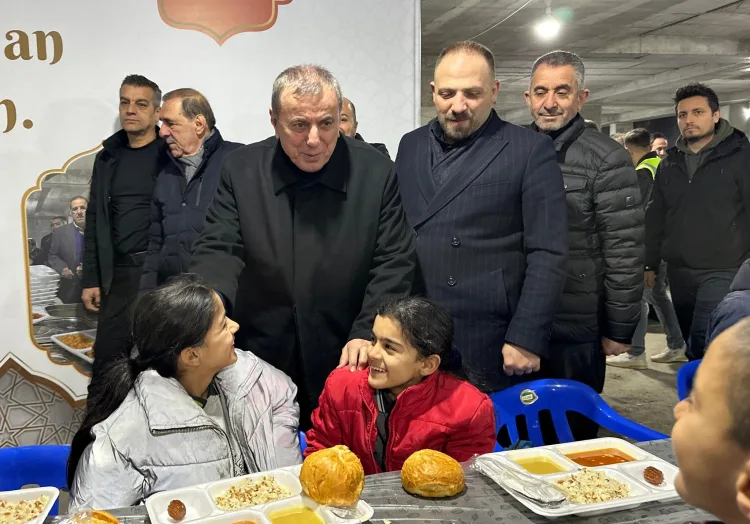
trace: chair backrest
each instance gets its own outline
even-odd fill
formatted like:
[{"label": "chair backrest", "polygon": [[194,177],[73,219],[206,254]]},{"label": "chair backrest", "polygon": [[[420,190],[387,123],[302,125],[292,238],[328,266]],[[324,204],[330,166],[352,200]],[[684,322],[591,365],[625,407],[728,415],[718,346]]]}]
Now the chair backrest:
[{"label": "chair backrest", "polygon": [[304,453],[307,446],[306,437],[306,433],[300,430],[299,433],[299,438],[300,450],[304,457]]},{"label": "chair backrest", "polygon": [[677,377],[677,391],[679,400],[685,400],[690,394],[696,372],[702,360],[695,360],[685,364],[678,370]]},{"label": "chair backrest", "polygon": [[629,420],[618,414],[590,387],[578,382],[566,380],[539,380],[518,385],[490,395],[495,408],[496,422],[496,430],[506,425],[511,441],[519,440],[518,417],[523,415],[530,440],[536,446],[545,445],[540,425],[539,413],[545,410],[549,411],[559,442],[570,442],[574,440],[567,418],[567,412],[571,411],[581,414],[605,428],[637,441],[658,440],[668,436]]},{"label": "chair backrest", "polygon": [[[35,484],[44,487],[54,487],[60,489],[67,489],[66,472],[68,458],[70,451],[70,446],[64,445],[41,445],[34,446],[7,448],[0,448],[0,491],[10,491],[17,490],[24,486]],[[56,515],[58,507],[57,502],[49,514]]]}]

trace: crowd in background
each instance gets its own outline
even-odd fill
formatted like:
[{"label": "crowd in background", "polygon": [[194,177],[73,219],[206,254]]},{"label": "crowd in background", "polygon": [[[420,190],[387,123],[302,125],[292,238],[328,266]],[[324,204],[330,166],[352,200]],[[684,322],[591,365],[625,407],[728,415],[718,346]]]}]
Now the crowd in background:
[{"label": "crowd in background", "polygon": [[[494,419],[484,394],[537,378],[572,379],[602,392],[606,365],[644,368],[648,307],[653,306],[667,334],[668,346],[651,360],[668,363],[703,357],[709,339],[734,356],[748,328],[731,328],[747,298],[738,271],[750,252],[750,143],[721,116],[717,94],[702,84],[688,84],[675,92],[675,113],[681,136],[671,148],[663,136],[637,128],[615,141],[587,123],[580,113],[588,97],[583,60],[573,53],[553,50],[530,65],[530,85],[525,97],[533,123],[524,128],[503,121],[494,110],[500,87],[491,50],[473,41],[447,47],[437,60],[431,87],[437,118],[403,137],[393,163],[383,144],[368,144],[357,131],[356,109],[330,72],[319,66],[292,66],[274,81],[269,114],[274,136],[247,146],[224,140],[206,96],[185,87],[162,95],[156,83],[140,75],[127,76],[119,89],[121,130],[106,140],[95,161],[89,201],[72,200],[73,228],[54,230],[48,260],[64,277],[79,275],[83,305],[99,315],[89,407],[74,464],[83,455],[76,487],[80,494],[99,486],[97,453],[129,447],[132,436],[121,423],[147,420],[161,411],[151,404],[163,378],[174,377],[213,421],[229,435],[225,454],[210,440],[200,444],[206,464],[226,464],[226,470],[202,469],[201,479],[292,463],[273,447],[261,452],[226,427],[259,422],[255,412],[228,419],[210,399],[237,397],[236,385],[220,371],[236,361],[246,375],[265,365],[276,382],[266,385],[274,408],[293,416],[280,424],[268,420],[265,435],[280,450],[294,449],[296,427],[310,431],[313,449],[344,442],[366,455],[369,473],[397,469],[414,444],[400,441],[409,429],[428,447],[446,446],[434,426],[449,427],[471,439],[451,453],[479,452],[495,444]],[[737,474],[737,457],[750,446],[745,426],[736,424],[734,405],[704,383],[702,395],[724,399],[735,454],[721,466]],[[585,417],[568,414],[576,439],[595,438],[599,428]],[[699,408],[680,405],[677,425],[697,424]],[[146,494],[141,471],[128,473],[134,501]],[[208,314],[198,319],[186,308],[199,294]],[[350,427],[334,418],[357,411],[363,401],[362,416]],[[463,405],[444,420],[446,410],[430,410],[460,398]],[[372,423],[378,428],[372,436],[341,430]],[[173,279],[183,273],[193,273],[209,286]],[[109,468],[129,468],[140,458],[128,455]],[[170,389],[162,394],[178,407],[184,394]],[[680,492],[701,501],[694,485],[683,484]],[[404,422],[403,431],[389,434],[389,420]],[[547,444],[557,439],[551,426],[543,428]],[[171,302],[175,318],[157,312]],[[738,369],[748,369],[746,347]],[[430,401],[413,403],[414,390]],[[179,409],[169,423],[182,424]],[[721,372],[720,362],[704,374]]]}]

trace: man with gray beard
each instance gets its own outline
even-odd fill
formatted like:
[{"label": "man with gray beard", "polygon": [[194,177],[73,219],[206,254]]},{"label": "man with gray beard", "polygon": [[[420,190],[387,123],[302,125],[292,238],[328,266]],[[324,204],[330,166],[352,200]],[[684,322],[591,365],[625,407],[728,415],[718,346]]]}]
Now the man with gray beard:
[{"label": "man with gray beard", "polygon": [[[604,385],[606,356],[622,354],[630,348],[633,335],[639,321],[644,261],[644,213],[637,176],[628,152],[613,140],[586,127],[580,112],[590,93],[584,86],[585,68],[579,56],[565,51],[554,51],[539,58],[532,67],[529,91],[524,94],[534,120],[531,128],[553,139],[564,183],[568,213],[567,241],[569,252],[567,274],[562,301],[553,325],[548,362],[541,363],[544,377],[570,379],[585,383],[601,394]],[[571,428],[576,439],[595,438],[599,427],[587,420],[571,420]]]}]

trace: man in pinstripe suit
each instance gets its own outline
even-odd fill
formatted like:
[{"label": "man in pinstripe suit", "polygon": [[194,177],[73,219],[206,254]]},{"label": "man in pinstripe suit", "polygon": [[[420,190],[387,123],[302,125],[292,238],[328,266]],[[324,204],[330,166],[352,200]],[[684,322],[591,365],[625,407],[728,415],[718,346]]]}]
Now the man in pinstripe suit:
[{"label": "man in pinstripe suit", "polygon": [[455,324],[455,343],[478,386],[487,391],[500,390],[540,369],[547,354],[547,344],[565,278],[567,224],[564,187],[551,140],[543,135],[502,121],[493,110],[500,84],[495,78],[494,57],[489,49],[474,42],[461,42],[444,49],[437,62],[432,90],[438,118],[403,137],[395,163],[404,207],[413,229],[419,260],[416,291],[442,303],[452,314]]}]

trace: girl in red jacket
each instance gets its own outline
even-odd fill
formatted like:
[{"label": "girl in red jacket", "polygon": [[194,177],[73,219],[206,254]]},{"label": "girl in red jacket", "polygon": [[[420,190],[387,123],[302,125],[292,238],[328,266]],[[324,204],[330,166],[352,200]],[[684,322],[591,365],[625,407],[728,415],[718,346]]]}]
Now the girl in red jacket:
[{"label": "girl in red jacket", "polygon": [[493,404],[488,397],[462,378],[460,354],[453,348],[453,323],[449,314],[438,305],[423,298],[409,297],[387,302],[379,307],[372,331],[372,344],[368,353],[369,368],[352,372],[349,367],[337,368],[328,378],[317,407],[312,416],[313,428],[307,434],[308,446],[304,455],[340,444],[348,446],[361,460],[366,474],[400,470],[405,460],[413,453],[422,449],[442,451],[462,463],[477,454],[492,452],[495,446],[496,436]]}]

